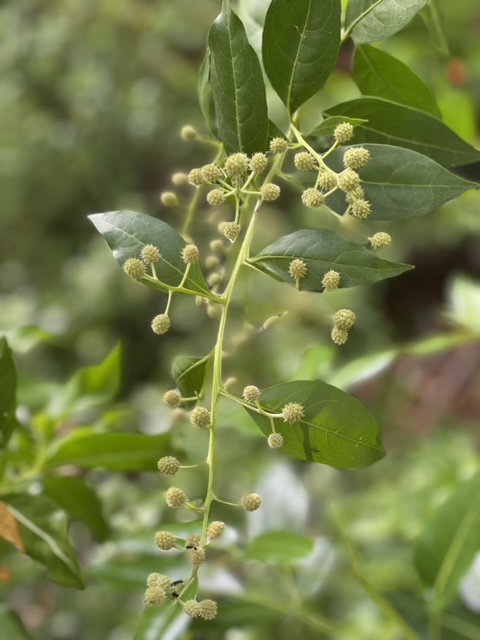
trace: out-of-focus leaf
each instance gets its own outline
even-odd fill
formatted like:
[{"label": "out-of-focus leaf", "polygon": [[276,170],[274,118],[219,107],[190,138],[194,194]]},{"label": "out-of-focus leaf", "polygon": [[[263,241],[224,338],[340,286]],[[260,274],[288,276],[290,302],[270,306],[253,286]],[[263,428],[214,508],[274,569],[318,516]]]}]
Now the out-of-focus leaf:
[{"label": "out-of-focus leaf", "polygon": [[429,0],[426,6],[420,13],[429,31],[433,43],[439,51],[448,56],[450,55],[450,50],[448,41],[445,30],[445,20],[440,0]]},{"label": "out-of-focus leaf", "polygon": [[346,28],[351,31],[351,35],[356,43],[365,43],[374,42],[386,39],[403,29],[423,7],[427,4],[428,0],[392,0],[349,0],[346,15]]},{"label": "out-of-focus leaf", "polygon": [[278,609],[273,609],[268,607],[268,602],[262,603],[259,597],[257,602],[253,593],[250,599],[247,593],[244,598],[229,598],[227,602],[223,602],[219,608],[217,617],[215,620],[215,625],[223,629],[228,629],[238,627],[242,628],[248,620],[248,625],[254,628],[266,625],[274,625],[279,623],[285,619],[286,613]]},{"label": "out-of-focus leaf", "polygon": [[207,48],[206,54],[199,71],[198,84],[198,94],[200,107],[208,130],[211,135],[215,135],[215,111],[213,99],[212,88],[210,82],[210,52]]},{"label": "out-of-focus leaf", "polygon": [[[172,375],[176,382],[178,389],[183,397],[194,397],[200,395],[204,383],[206,367],[209,359],[209,355],[202,358],[198,358],[186,356],[179,356],[175,358],[172,367]],[[195,404],[195,401],[184,403],[182,406],[187,407]]]},{"label": "out-of-focus leaf", "polygon": [[456,277],[452,282],[449,288],[449,316],[457,323],[467,328],[475,334],[480,333],[480,287],[478,283],[463,277]]},{"label": "out-of-focus leaf", "polygon": [[7,604],[0,604],[0,629],[1,637],[6,640],[31,640],[31,636],[27,632],[17,615],[9,608]]},{"label": "out-of-focus leaf", "polygon": [[296,561],[307,556],[312,552],[314,544],[312,539],[289,531],[268,531],[253,539],[247,548],[244,557],[248,560],[252,560],[279,565],[288,565],[295,564]]},{"label": "out-of-focus leaf", "polygon": [[15,418],[16,400],[17,375],[12,352],[5,338],[1,336],[0,341],[0,448],[5,447],[17,423]]}]

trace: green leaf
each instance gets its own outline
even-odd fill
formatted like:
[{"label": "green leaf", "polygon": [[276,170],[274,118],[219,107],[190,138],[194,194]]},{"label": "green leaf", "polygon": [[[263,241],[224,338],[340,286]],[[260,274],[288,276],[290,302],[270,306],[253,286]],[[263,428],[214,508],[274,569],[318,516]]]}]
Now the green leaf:
[{"label": "green leaf", "polygon": [[27,632],[18,616],[8,605],[3,603],[4,604],[0,604],[0,629],[1,637],[7,640],[31,640],[31,636]]},{"label": "green leaf", "polygon": [[[477,184],[465,180],[451,173],[426,156],[410,150],[386,145],[365,144],[364,147],[370,151],[371,159],[368,165],[359,171],[366,199],[371,202],[372,210],[369,220],[398,220],[421,216],[430,212],[467,191],[478,188]],[[327,201],[328,206],[339,213],[343,213],[346,208],[345,194],[337,190]],[[342,170],[343,149],[331,155],[327,160],[330,167],[337,170]]]},{"label": "green leaf", "polygon": [[208,41],[210,52],[210,76],[220,137],[228,153],[235,152],[243,152],[250,154],[267,150],[268,117],[265,87],[259,61],[247,38],[243,24],[233,11],[228,0],[223,0],[221,14],[214,22],[209,32]]},{"label": "green leaf", "polygon": [[383,279],[396,276],[413,268],[409,265],[394,263],[380,258],[364,246],[352,243],[332,233],[318,230],[300,230],[281,238],[265,248],[250,261],[256,268],[277,279],[295,286],[295,281],[288,272],[291,259],[300,258],[307,264],[307,274],[300,282],[301,289],[307,291],[323,291],[322,278],[330,270],[337,270],[341,275],[340,287],[345,288],[376,282]]},{"label": "green leaf", "polygon": [[46,567],[49,577],[59,584],[68,587],[84,588],[76,553],[69,540],[67,532],[67,516],[57,505],[43,496],[32,496],[24,494],[18,494],[1,497],[17,521],[26,553],[35,560]]},{"label": "green leaf", "polygon": [[245,621],[248,621],[249,627],[256,628],[260,626],[273,625],[279,624],[288,614],[278,608],[270,608],[268,605],[271,600],[266,600],[264,604],[255,600],[255,594],[251,594],[252,602],[248,601],[249,595],[245,593],[244,597],[229,597],[227,601],[223,602],[219,608],[217,617],[215,620],[215,626],[224,629],[229,629],[237,627],[242,628],[245,626]]},{"label": "green leaf", "polygon": [[331,116],[323,119],[321,123],[317,126],[310,132],[305,135],[312,136],[328,136],[333,135],[335,128],[340,124],[345,123],[349,123],[354,126],[368,122],[367,120],[358,118],[353,118],[342,116]]},{"label": "green leaf", "polygon": [[436,510],[416,544],[414,563],[423,581],[434,591],[434,601],[430,604],[434,609],[443,608],[456,594],[459,582],[469,567],[475,555],[480,549],[480,472],[451,495],[447,501]]},{"label": "green leaf", "polygon": [[[284,436],[283,452],[296,458],[340,468],[357,468],[369,465],[384,457],[384,449],[381,442],[379,429],[372,415],[358,400],[342,391],[320,381],[293,381],[269,387],[261,392],[260,403],[263,409],[273,413],[280,413],[285,405],[290,402],[299,402],[304,408],[304,417],[301,422],[294,424],[285,423],[282,418],[274,418],[276,430]],[[265,435],[271,434],[271,423],[269,418],[251,410],[247,410],[253,419]]]},{"label": "green leaf", "polygon": [[215,136],[215,112],[212,89],[210,82],[210,51],[207,49],[205,56],[199,71],[198,83],[197,87],[200,107],[208,130],[212,136]]},{"label": "green leaf", "polygon": [[356,43],[366,43],[380,41],[388,38],[404,28],[423,7],[427,4],[428,0],[386,0],[349,0],[346,15],[346,28]]},{"label": "green leaf", "polygon": [[265,71],[273,87],[286,106],[290,113],[294,112],[309,98],[321,88],[331,73],[337,60],[340,43],[340,16],[341,4],[339,0],[297,0],[293,3],[289,0],[272,0],[266,16],[263,37],[262,52]]},{"label": "green leaf", "polygon": [[430,115],[419,110],[379,98],[366,97],[349,101],[326,109],[329,115],[344,115],[348,117],[366,118],[368,123],[357,125],[351,144],[357,144],[369,142],[396,146],[410,149],[427,156],[446,167],[459,166],[479,161],[480,153],[463,140],[443,123]]},{"label": "green leaf", "polygon": [[244,556],[246,560],[255,560],[282,566],[295,564],[299,560],[308,556],[313,550],[314,544],[312,539],[298,534],[287,531],[279,531],[267,531],[253,539],[247,548]]},{"label": "green leaf", "polygon": [[423,11],[420,14],[424,21],[430,34],[431,39],[435,47],[442,53],[447,56],[450,56],[450,50],[445,28],[445,18],[439,0],[430,0]]},{"label": "green leaf", "polygon": [[[115,258],[122,267],[128,258],[139,258],[143,247],[147,244],[153,244],[159,249],[162,256],[161,261],[154,266],[158,281],[153,282],[142,279],[143,283],[157,290],[167,291],[169,287],[176,287],[181,283],[186,267],[181,256],[182,249],[186,246],[186,242],[172,227],[160,220],[147,215],[129,211],[117,211],[90,215],[89,218],[99,232],[104,238],[112,250]],[[210,290],[205,280],[199,264],[193,264],[185,283],[185,288],[196,294],[211,297]]]},{"label": "green leaf", "polygon": [[49,468],[64,465],[73,465],[84,468],[102,468],[117,471],[154,471],[159,458],[166,454],[167,448],[170,440],[168,435],[157,435],[153,436],[133,433],[95,433],[89,427],[75,429],[72,433],[55,443],[55,448],[47,460],[46,464]]},{"label": "green leaf", "polygon": [[353,66],[353,73],[354,79],[361,92],[367,96],[374,96],[386,99],[427,112],[441,120],[441,112],[432,93],[424,83],[407,65],[377,48],[366,45],[361,45],[356,48]]},{"label": "green leaf", "polygon": [[15,418],[16,400],[17,375],[12,352],[5,338],[3,336],[0,340],[0,447],[5,447],[17,423]]},{"label": "green leaf", "polygon": [[48,476],[43,480],[44,494],[68,513],[70,519],[81,519],[87,524],[98,541],[102,542],[108,538],[108,526],[102,511],[102,506],[96,492],[88,485],[82,476]]},{"label": "green leaf", "polygon": [[[202,358],[198,358],[186,356],[179,356],[175,358],[172,367],[172,375],[176,382],[178,389],[183,397],[192,397],[199,396],[202,390],[204,382],[207,363],[209,359],[209,355]],[[195,401],[182,404],[186,407],[194,405]]]}]

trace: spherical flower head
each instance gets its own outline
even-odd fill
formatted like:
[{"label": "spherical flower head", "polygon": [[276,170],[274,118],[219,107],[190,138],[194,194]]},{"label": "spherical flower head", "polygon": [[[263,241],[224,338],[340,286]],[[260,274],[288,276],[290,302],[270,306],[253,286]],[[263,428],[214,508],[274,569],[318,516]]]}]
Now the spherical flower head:
[{"label": "spherical flower head", "polygon": [[360,176],[356,172],[351,169],[345,169],[338,177],[338,185],[343,191],[348,192],[353,191],[360,186]]},{"label": "spherical flower head", "polygon": [[261,393],[258,387],[253,385],[249,385],[244,388],[242,395],[245,401],[252,404],[259,400]]},{"label": "spherical flower head", "polygon": [[165,531],[159,531],[155,533],[155,544],[162,550],[167,551],[171,549],[175,546],[176,538],[171,532]]},{"label": "spherical flower head", "polygon": [[130,258],[125,261],[123,265],[123,269],[125,273],[136,281],[140,281],[146,275],[145,265],[140,259],[134,258]]},{"label": "spherical flower head", "polygon": [[185,140],[192,140],[197,139],[198,135],[196,131],[192,126],[188,125],[185,126],[181,128],[181,137]]},{"label": "spherical flower head", "polygon": [[220,261],[218,257],[215,255],[209,255],[205,260],[205,267],[209,270],[215,269],[216,268],[220,265]]},{"label": "spherical flower head", "polygon": [[199,602],[199,611],[198,615],[205,620],[212,620],[216,618],[217,614],[217,603],[210,599],[206,599]]},{"label": "spherical flower head", "polygon": [[272,183],[267,183],[261,187],[260,191],[261,199],[265,201],[274,201],[279,198],[281,192],[280,187]]},{"label": "spherical flower head", "polygon": [[334,137],[336,142],[341,145],[346,143],[353,137],[354,133],[354,128],[352,124],[345,122],[336,126],[334,130]]},{"label": "spherical flower head", "polygon": [[392,241],[391,237],[388,233],[384,232],[379,232],[370,237],[369,239],[372,249],[375,250],[381,249],[391,245]]},{"label": "spherical flower head", "polygon": [[155,572],[148,575],[147,580],[147,587],[158,587],[165,590],[169,588],[171,583],[170,579],[168,576]]},{"label": "spherical flower head", "polygon": [[182,489],[175,487],[170,487],[166,492],[165,496],[166,502],[169,507],[182,507],[187,501],[187,497],[185,493]]},{"label": "spherical flower head", "polygon": [[223,178],[223,173],[220,167],[213,163],[211,164],[204,165],[201,169],[202,174],[203,178],[206,183],[214,183]]},{"label": "spherical flower head", "polygon": [[365,195],[365,193],[362,187],[358,187],[353,190],[349,192],[347,192],[346,197],[347,202],[351,204],[352,204],[358,200],[364,199]]},{"label": "spherical flower head", "polygon": [[144,600],[147,605],[151,606],[160,604],[164,602],[166,598],[166,593],[164,589],[158,586],[149,586],[146,590],[144,596]]},{"label": "spherical flower head", "polygon": [[320,191],[314,188],[307,188],[302,194],[301,198],[303,205],[314,208],[319,207],[323,204],[325,200],[324,197]]},{"label": "spherical flower head", "polygon": [[215,539],[219,537],[223,534],[225,528],[225,524],[220,521],[212,521],[209,525],[207,529],[207,536],[211,539]]},{"label": "spherical flower head", "polygon": [[141,252],[141,257],[144,263],[148,265],[157,263],[161,260],[161,255],[159,249],[155,246],[151,244],[146,244],[143,248]]},{"label": "spherical flower head", "polygon": [[279,449],[283,446],[284,440],[282,434],[278,433],[271,433],[268,437],[268,444],[270,448],[275,449]]},{"label": "spherical flower head", "polygon": [[268,162],[266,155],[262,153],[255,153],[251,158],[249,162],[249,166],[251,171],[258,174],[262,173],[266,169]]},{"label": "spherical flower head", "polygon": [[240,225],[235,222],[226,222],[223,227],[222,230],[223,235],[232,243],[235,241],[239,234],[241,229]]},{"label": "spherical flower head", "polygon": [[341,274],[337,271],[333,270],[329,270],[323,277],[322,284],[325,290],[334,290],[339,288],[341,281]]},{"label": "spherical flower head", "polygon": [[273,153],[277,154],[285,152],[288,148],[288,142],[284,138],[278,137],[274,137],[270,142],[270,149]]},{"label": "spherical flower head", "polygon": [[200,548],[201,549],[194,549],[192,552],[192,559],[193,565],[197,567],[201,565],[205,560],[206,555],[205,550]]},{"label": "spherical flower head", "polygon": [[179,461],[176,457],[172,456],[166,456],[159,459],[157,465],[158,469],[162,474],[169,475],[175,475],[179,470],[181,465]]},{"label": "spherical flower head", "polygon": [[324,170],[319,174],[318,181],[318,186],[324,190],[329,191],[337,186],[337,174],[330,170]]},{"label": "spherical flower head", "polygon": [[231,177],[239,177],[243,175],[247,172],[249,163],[247,155],[243,153],[236,153],[231,155],[226,159],[224,167],[226,173]]},{"label": "spherical flower head", "polygon": [[201,535],[196,533],[194,533],[189,535],[186,539],[185,543],[185,547],[188,549],[195,549],[199,546],[201,539]]},{"label": "spherical flower head", "polygon": [[173,406],[171,407],[178,405],[181,400],[181,395],[178,390],[174,389],[173,390],[169,390],[164,394],[163,399],[164,404],[168,406]]},{"label": "spherical flower head", "polygon": [[192,618],[194,618],[199,617],[200,613],[200,609],[199,604],[196,600],[189,600],[183,603],[183,610],[186,615]]},{"label": "spherical flower head", "polygon": [[366,166],[370,160],[371,156],[370,151],[362,147],[353,147],[344,152],[343,161],[345,167],[353,170],[357,170],[361,168]]},{"label": "spherical flower head", "polygon": [[225,248],[224,244],[221,240],[217,239],[215,239],[211,241],[209,246],[212,251],[216,251],[223,254],[225,252]]},{"label": "spherical flower head", "polygon": [[352,310],[348,309],[339,309],[334,315],[334,324],[339,328],[343,330],[349,331],[354,325],[356,320],[356,315]]},{"label": "spherical flower head", "polygon": [[285,405],[282,410],[282,417],[284,421],[290,424],[294,424],[299,422],[303,419],[304,415],[304,409],[303,405],[297,402],[290,402]]},{"label": "spherical flower head", "polygon": [[151,322],[151,327],[154,333],[161,335],[166,333],[170,329],[171,323],[169,316],[165,314],[159,314],[155,316]]},{"label": "spherical flower head", "polygon": [[210,191],[207,195],[207,201],[210,205],[214,206],[218,206],[222,205],[225,201],[225,192],[221,189],[217,188]]},{"label": "spherical flower head", "polygon": [[202,428],[210,427],[211,423],[211,413],[207,408],[198,406],[196,407],[190,412],[189,417],[190,423],[195,426]]},{"label": "spherical flower head", "polygon": [[296,279],[300,279],[304,277],[307,273],[308,269],[307,264],[303,260],[296,258],[291,261],[289,265],[289,273],[292,278]]},{"label": "spherical flower head", "polygon": [[245,495],[241,503],[244,510],[252,512],[257,510],[261,505],[261,497],[257,494],[252,493]]},{"label": "spherical flower head", "polygon": [[371,212],[371,205],[369,201],[363,199],[359,199],[354,201],[351,205],[351,212],[354,217],[358,219],[367,219]]},{"label": "spherical flower head", "polygon": [[313,170],[316,165],[315,158],[308,152],[298,152],[294,157],[294,163],[296,168],[300,170],[307,171]]},{"label": "spherical flower head", "polygon": [[197,246],[193,244],[188,244],[183,248],[181,253],[182,259],[186,264],[193,265],[199,261],[199,251]]},{"label": "spherical flower head", "polygon": [[174,207],[178,205],[178,200],[177,196],[174,192],[170,192],[169,191],[161,193],[160,198],[161,203],[165,206],[170,207]]},{"label": "spherical flower head", "polygon": [[223,275],[218,272],[214,272],[209,275],[209,276],[207,281],[209,285],[209,286],[213,287],[219,285],[223,280]]},{"label": "spherical flower head", "polygon": [[182,172],[176,172],[171,176],[171,180],[174,185],[177,186],[182,186],[188,183],[188,176],[186,173]]},{"label": "spherical flower head", "polygon": [[334,326],[331,333],[331,338],[334,343],[340,346],[347,342],[349,336],[348,331],[337,326]]},{"label": "spherical flower head", "polygon": [[206,182],[202,171],[200,168],[194,168],[189,172],[188,177],[188,182],[193,185],[197,187],[207,183]]}]

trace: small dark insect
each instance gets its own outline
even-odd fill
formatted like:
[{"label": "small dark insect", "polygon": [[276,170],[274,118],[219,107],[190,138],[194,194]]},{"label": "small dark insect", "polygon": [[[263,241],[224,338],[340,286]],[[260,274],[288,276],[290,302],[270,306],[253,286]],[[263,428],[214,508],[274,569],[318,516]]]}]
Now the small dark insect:
[{"label": "small dark insect", "polygon": [[191,545],[186,545],[186,549],[189,550],[197,550],[198,546],[194,544],[189,544]]},{"label": "small dark insect", "polygon": [[182,589],[184,584],[184,580],[179,580],[172,582],[169,588],[168,593],[169,596],[174,599],[178,598]]}]

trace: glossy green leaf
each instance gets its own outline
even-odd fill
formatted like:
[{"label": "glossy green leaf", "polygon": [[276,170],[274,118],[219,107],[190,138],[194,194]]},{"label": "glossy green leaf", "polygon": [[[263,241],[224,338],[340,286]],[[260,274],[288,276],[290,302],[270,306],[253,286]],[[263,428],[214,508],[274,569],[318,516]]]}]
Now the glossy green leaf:
[{"label": "glossy green leaf", "polygon": [[379,49],[368,45],[361,45],[356,48],[353,65],[353,73],[354,79],[362,94],[369,96],[375,96],[425,111],[436,117],[441,119],[441,112],[432,93],[420,78],[404,63]]},{"label": "glossy green leaf", "polygon": [[[398,220],[421,216],[431,212],[445,203],[472,189],[478,188],[478,184],[470,182],[451,173],[426,156],[410,150],[386,145],[366,144],[362,145],[371,152],[371,160],[367,166],[359,171],[367,200],[371,203],[372,210],[369,220]],[[345,193],[338,191],[327,199],[327,205],[339,213],[343,213],[346,208]],[[327,163],[335,170],[342,170],[343,149],[336,152],[328,158]]]},{"label": "glossy green leaf", "polygon": [[295,286],[295,281],[289,273],[290,262],[296,258],[302,259],[307,265],[307,274],[300,282],[301,289],[307,291],[323,291],[322,279],[329,270],[337,270],[341,275],[340,287],[345,288],[376,282],[383,279],[396,276],[413,268],[409,265],[395,263],[382,259],[364,246],[352,243],[333,233],[317,230],[300,230],[280,238],[249,260],[256,268],[277,279]]},{"label": "glossy green leaf", "polygon": [[153,436],[133,433],[95,433],[89,428],[77,428],[67,436],[56,443],[53,451],[46,462],[48,467],[54,467],[62,465],[73,465],[84,468],[102,468],[117,471],[155,471],[158,459],[167,453],[169,442],[169,435],[157,435]]},{"label": "glossy green leaf", "polygon": [[243,24],[233,11],[228,0],[223,0],[221,14],[214,22],[209,32],[208,41],[210,52],[210,77],[220,138],[228,152],[244,152],[248,154],[264,151],[267,147],[268,117],[266,95],[262,72],[258,58],[248,41]]},{"label": "glossy green leaf", "polygon": [[290,565],[294,564],[299,560],[308,556],[313,550],[314,544],[311,538],[287,531],[277,531],[268,531],[254,538],[248,546],[245,552],[245,559],[252,560],[279,565]]},{"label": "glossy green leaf", "polygon": [[82,476],[48,476],[43,480],[44,493],[47,497],[63,509],[68,513],[69,518],[82,520],[87,524],[98,541],[105,541],[108,537],[108,526],[103,514],[101,503],[96,492],[90,487]]},{"label": "glossy green leaf", "polygon": [[370,143],[375,143],[402,147],[416,151],[431,158],[443,166],[448,167],[458,166],[480,161],[480,153],[463,140],[455,133],[439,120],[424,112],[380,98],[365,97],[336,105],[327,109],[328,115],[341,115],[367,119],[368,123],[357,125],[351,144]]},{"label": "glossy green leaf", "polygon": [[67,515],[57,505],[43,496],[35,496],[19,494],[1,497],[17,521],[26,553],[33,559],[46,567],[49,577],[59,584],[68,587],[84,588],[76,553],[69,540],[67,532]]},{"label": "glossy green leaf", "polygon": [[199,71],[198,82],[197,88],[200,107],[208,130],[210,134],[215,135],[215,111],[213,99],[212,87],[210,81],[210,51],[207,49],[205,56]]},{"label": "glossy green leaf", "polygon": [[435,608],[444,607],[456,594],[459,582],[469,567],[475,555],[480,549],[480,472],[451,495],[447,501],[436,510],[416,544],[414,563],[423,581],[432,589],[434,600],[431,606]]},{"label": "glossy green leaf", "polygon": [[[273,413],[279,413],[288,402],[299,402],[304,408],[304,417],[301,422],[294,424],[285,423],[282,418],[274,418],[276,429],[284,438],[283,452],[301,460],[320,463],[340,468],[356,468],[370,465],[385,456],[377,422],[361,402],[344,392],[320,381],[293,381],[269,387],[261,392],[260,403],[262,408]],[[271,434],[271,423],[269,418],[248,409],[250,415],[265,435]]]},{"label": "glossy green leaf", "polygon": [[31,636],[27,632],[17,614],[6,604],[3,602],[0,606],[0,637],[6,640],[31,640]]},{"label": "glossy green leaf", "polygon": [[[154,244],[160,251],[163,259],[154,267],[158,280],[153,282],[142,279],[144,284],[160,291],[166,291],[170,287],[176,287],[181,283],[186,267],[181,256],[182,249],[186,246],[186,242],[172,227],[160,220],[147,215],[129,211],[117,211],[90,215],[89,218],[110,247],[116,260],[121,266],[128,258],[139,258],[143,247],[147,244]],[[191,266],[185,285],[191,292],[209,297],[210,290],[205,280],[199,264]]]},{"label": "glossy green leaf", "polygon": [[[206,368],[209,359],[209,355],[202,358],[198,358],[186,356],[179,356],[175,358],[172,367],[172,375],[176,382],[178,389],[183,397],[192,397],[199,396],[202,390],[204,383]],[[183,403],[183,406],[187,407],[195,404],[195,401],[188,403]]]},{"label": "glossy green leaf", "polygon": [[293,3],[289,0],[272,0],[266,15],[263,37],[262,54],[266,73],[273,87],[291,113],[295,112],[303,103],[321,88],[334,68],[337,59],[340,43],[340,16],[341,4],[339,0],[297,0]]},{"label": "glossy green leaf", "polygon": [[365,43],[374,42],[386,39],[393,35],[405,27],[423,7],[427,4],[428,0],[373,0],[349,0],[346,15],[346,28],[356,43]]},{"label": "glossy green leaf", "polygon": [[17,423],[15,417],[16,399],[17,375],[11,349],[3,336],[0,340],[0,448],[5,447]]},{"label": "glossy green leaf", "polygon": [[335,129],[338,125],[346,122],[352,124],[354,127],[360,124],[368,122],[367,120],[358,118],[353,118],[342,116],[331,116],[323,119],[321,123],[317,126],[310,132],[304,132],[310,136],[328,136],[333,135]]}]

